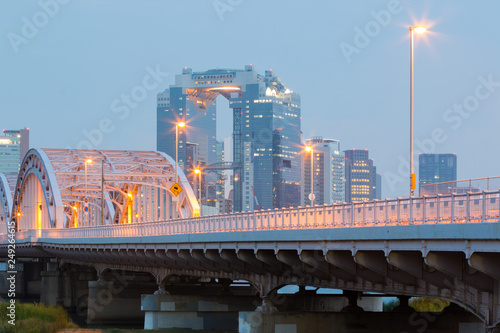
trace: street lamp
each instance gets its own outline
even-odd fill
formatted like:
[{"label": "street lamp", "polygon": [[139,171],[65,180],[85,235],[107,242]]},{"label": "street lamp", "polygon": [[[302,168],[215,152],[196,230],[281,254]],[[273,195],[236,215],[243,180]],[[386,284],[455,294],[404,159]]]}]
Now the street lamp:
[{"label": "street lamp", "polygon": [[[176,161],[175,171],[176,173],[175,182],[177,185],[179,181],[178,178],[178,172],[179,164],[178,159],[179,137],[178,139],[179,133],[179,128],[183,128],[187,125],[182,121],[175,124],[175,141]],[[172,211],[176,219],[177,217],[177,207]],[[171,199],[174,201],[177,202],[177,197],[175,197]],[[176,207],[175,205],[173,206]]]},{"label": "street lamp", "polygon": [[306,152],[310,152],[311,154],[311,183],[310,190],[309,199],[311,202],[311,206],[315,205],[314,204],[314,203],[315,196],[313,192],[314,168],[314,151],[312,147],[310,146],[306,146],[305,148]]},{"label": "street lamp", "polygon": [[198,193],[200,209],[200,218],[202,215],[202,209],[201,192],[201,181],[202,171],[198,168],[194,170],[195,174],[199,175],[198,176]]},{"label": "street lamp", "polygon": [[85,215],[87,218],[87,224],[90,224],[89,220],[88,216],[89,218],[88,210],[89,212],[88,203],[88,195],[87,191],[88,187],[87,172],[87,165],[92,163],[92,159],[86,159],[85,162],[85,192],[84,205],[86,208],[86,209],[84,208]]},{"label": "street lamp", "polygon": [[414,90],[413,86],[414,66],[414,58],[413,54],[414,46],[414,41],[413,34],[414,36],[414,31],[420,34],[424,33],[427,30],[426,27],[421,26],[413,27],[409,26],[410,34],[410,196],[414,196],[414,192],[416,185],[416,177],[414,171],[414,114]]},{"label": "street lamp", "polygon": [[176,148],[176,176],[175,180],[177,184],[178,182],[178,166],[179,168],[178,161],[178,154],[179,140],[178,135],[179,137],[179,128],[183,128],[186,126],[185,122],[178,122],[177,124],[176,122],[175,132],[176,138],[175,142]]}]

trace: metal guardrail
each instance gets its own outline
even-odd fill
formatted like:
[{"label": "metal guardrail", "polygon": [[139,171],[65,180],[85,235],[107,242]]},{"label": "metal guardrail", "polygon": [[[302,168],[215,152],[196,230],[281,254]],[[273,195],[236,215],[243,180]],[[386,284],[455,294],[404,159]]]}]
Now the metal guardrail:
[{"label": "metal guardrail", "polygon": [[[486,192],[470,193],[391,199],[308,207],[303,207],[239,213],[164,221],[102,226],[56,229],[28,230],[17,232],[16,239],[39,238],[132,237],[138,236],[169,235],[196,233],[233,232],[239,232],[263,230],[286,230],[382,226],[470,223],[499,222],[500,202],[500,191]],[[5,242],[8,235],[0,235],[0,242]]]},{"label": "metal guardrail", "polygon": [[420,185],[420,195],[428,195],[447,194],[474,193],[478,193],[484,191],[496,190],[500,188],[500,176],[495,177],[488,177],[454,181],[444,182],[430,184]]}]

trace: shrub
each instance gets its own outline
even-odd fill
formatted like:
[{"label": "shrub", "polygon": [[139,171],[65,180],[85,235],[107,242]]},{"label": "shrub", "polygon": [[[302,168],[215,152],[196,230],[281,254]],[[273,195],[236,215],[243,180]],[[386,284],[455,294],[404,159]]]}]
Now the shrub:
[{"label": "shrub", "polygon": [[65,310],[61,307],[49,307],[42,304],[25,304],[16,302],[16,315],[15,326],[8,323],[9,317],[7,317],[8,309],[7,310],[8,303],[0,303],[0,333],[55,333],[61,329],[70,328],[78,328],[71,320]]},{"label": "shrub", "polygon": [[398,299],[394,299],[383,303],[383,312],[389,312],[393,311],[395,307],[399,306],[399,301]]},{"label": "shrub", "polygon": [[414,308],[418,312],[441,312],[446,307],[450,305],[450,302],[442,299],[437,298],[423,297],[416,298],[410,298],[409,305]]}]

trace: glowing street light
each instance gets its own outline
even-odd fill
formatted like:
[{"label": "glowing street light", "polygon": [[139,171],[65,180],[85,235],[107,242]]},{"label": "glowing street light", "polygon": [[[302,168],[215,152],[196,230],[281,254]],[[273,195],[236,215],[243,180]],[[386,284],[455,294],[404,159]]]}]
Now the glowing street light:
[{"label": "glowing street light", "polygon": [[198,193],[200,209],[200,216],[202,216],[202,209],[201,192],[201,181],[202,171],[198,168],[194,170],[195,174],[199,175],[198,176]]},{"label": "glowing street light", "polygon": [[[175,183],[179,184],[178,173],[179,163],[178,159],[179,141],[179,128],[184,128],[186,125],[186,123],[181,121],[175,124],[175,142],[176,158],[175,162],[176,162],[175,170],[176,172]],[[174,212],[173,213],[176,218],[177,216],[177,208],[175,208]],[[177,196],[173,200],[177,201]]]},{"label": "glowing street light", "polygon": [[415,27],[412,29],[412,27],[410,27],[410,31],[411,30],[413,30],[418,33],[420,34],[424,33],[427,29],[426,27],[422,26],[419,26]]},{"label": "glowing street light", "polygon": [[416,176],[414,172],[414,108],[414,77],[413,79],[414,73],[414,41],[413,34],[414,36],[414,31],[420,34],[424,33],[427,30],[426,27],[421,26],[413,27],[409,26],[410,34],[410,196],[414,196],[414,192],[416,185]]},{"label": "glowing street light", "polygon": [[177,184],[178,182],[178,154],[179,140],[178,135],[179,137],[179,128],[183,128],[186,126],[185,122],[179,122],[177,123],[176,124],[175,130],[176,132],[176,138],[175,142],[176,148],[176,176],[175,180]]},{"label": "glowing street light", "polygon": [[314,151],[312,147],[310,146],[306,146],[305,149],[306,152],[310,152],[311,154],[311,183],[310,190],[309,199],[311,202],[311,206],[315,205],[314,204],[314,202],[315,196],[313,192],[313,188],[314,182],[313,184],[314,176]]}]

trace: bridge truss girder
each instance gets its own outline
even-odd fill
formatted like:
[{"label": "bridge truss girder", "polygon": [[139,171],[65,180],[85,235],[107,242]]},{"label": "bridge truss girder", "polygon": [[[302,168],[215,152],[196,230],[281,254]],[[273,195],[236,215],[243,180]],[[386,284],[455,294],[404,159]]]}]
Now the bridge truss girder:
[{"label": "bridge truss girder", "polygon": [[0,233],[7,233],[7,227],[6,222],[11,221],[11,212],[13,199],[12,198],[14,191],[15,183],[17,179],[17,174],[4,174],[0,173]]},{"label": "bridge truss girder", "polygon": [[[63,149],[32,149],[27,154],[22,164],[11,205],[12,217],[16,222],[18,230],[49,228],[68,228],[73,227],[146,222],[196,216],[199,212],[199,205],[183,172],[179,169],[178,182],[184,190],[176,197],[170,189],[175,182],[175,163],[172,158],[161,152],[126,151],[71,150]],[[0,179],[0,187],[6,188],[3,184],[5,180]]]}]

